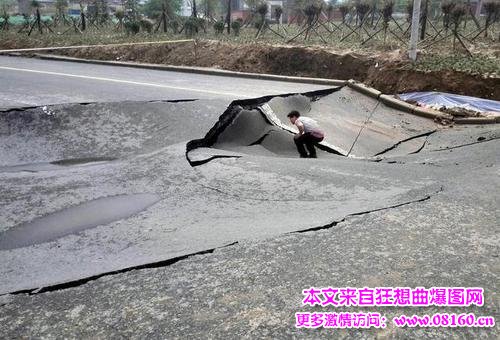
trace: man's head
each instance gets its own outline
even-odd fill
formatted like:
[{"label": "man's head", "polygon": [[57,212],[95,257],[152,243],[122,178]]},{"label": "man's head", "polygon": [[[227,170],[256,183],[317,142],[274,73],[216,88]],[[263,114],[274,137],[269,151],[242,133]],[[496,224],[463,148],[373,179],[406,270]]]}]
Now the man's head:
[{"label": "man's head", "polygon": [[300,113],[299,112],[294,110],[295,111],[291,111],[287,116],[292,124],[295,124],[295,121],[300,117]]}]

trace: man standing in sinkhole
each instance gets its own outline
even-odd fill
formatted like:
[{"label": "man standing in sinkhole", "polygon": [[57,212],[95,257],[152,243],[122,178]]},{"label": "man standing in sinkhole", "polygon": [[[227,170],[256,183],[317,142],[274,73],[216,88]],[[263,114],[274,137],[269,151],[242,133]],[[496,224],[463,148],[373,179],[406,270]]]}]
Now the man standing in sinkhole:
[{"label": "man standing in sinkhole", "polygon": [[287,116],[292,124],[296,126],[299,132],[294,136],[294,141],[301,158],[317,158],[315,146],[324,139],[324,133],[319,127],[318,123],[314,119],[307,117],[301,116],[298,111],[291,111]]}]

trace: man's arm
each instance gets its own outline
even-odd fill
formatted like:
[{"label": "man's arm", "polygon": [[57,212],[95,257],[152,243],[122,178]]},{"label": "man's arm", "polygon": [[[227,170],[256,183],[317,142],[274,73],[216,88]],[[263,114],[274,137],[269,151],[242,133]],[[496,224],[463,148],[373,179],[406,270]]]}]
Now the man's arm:
[{"label": "man's arm", "polygon": [[303,133],[304,135],[304,127],[303,123],[298,120],[295,123],[295,124],[297,127],[299,131],[297,135],[296,133],[296,137],[298,137],[302,135]]}]

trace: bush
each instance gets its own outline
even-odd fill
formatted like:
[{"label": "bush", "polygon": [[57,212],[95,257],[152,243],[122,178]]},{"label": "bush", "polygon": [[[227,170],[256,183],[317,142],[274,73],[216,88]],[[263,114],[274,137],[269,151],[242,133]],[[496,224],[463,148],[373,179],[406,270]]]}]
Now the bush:
[{"label": "bush", "polygon": [[192,18],[195,19],[197,26],[198,29],[203,29],[203,30],[206,34],[206,26],[208,22],[203,18]]},{"label": "bush", "polygon": [[233,30],[234,35],[237,36],[239,35],[242,24],[241,19],[237,19],[239,20],[234,21],[231,23],[231,27]]},{"label": "bush", "polygon": [[120,21],[124,19],[125,15],[123,9],[117,9],[115,13],[115,17]]},{"label": "bush", "polygon": [[274,16],[277,22],[279,22],[283,12],[283,8],[281,6],[277,6],[274,11]]},{"label": "bush", "polygon": [[199,26],[199,22],[198,18],[193,17],[189,17],[186,21],[184,25],[184,29],[186,36],[191,37],[197,33],[198,33]]},{"label": "bush", "polygon": [[451,13],[451,17],[450,18],[456,29],[458,29],[458,26],[466,14],[466,10],[464,6],[460,5],[458,5],[454,7]]},{"label": "bush", "polygon": [[[263,19],[259,17],[254,19],[253,24],[256,29],[260,29],[263,23]],[[267,27],[267,26],[271,24],[271,21],[268,19],[264,19],[264,21],[263,32]]]},{"label": "bush", "polygon": [[496,1],[489,1],[483,4],[483,6],[486,13],[486,20],[487,26],[488,26],[493,23],[494,23],[500,19],[500,3]]},{"label": "bush", "polygon": [[154,25],[152,21],[145,19],[141,19],[139,23],[140,25],[140,29],[149,33],[151,33],[153,29],[153,25]]},{"label": "bush", "polygon": [[447,29],[448,29],[451,23],[452,19],[452,12],[456,5],[453,1],[449,0],[451,1],[446,1],[442,2],[441,7],[443,15],[443,26]]},{"label": "bush", "polygon": [[46,25],[51,25],[53,22],[53,18],[50,16],[41,16],[41,18],[40,18],[42,22],[48,24]]},{"label": "bush", "polygon": [[0,30],[3,29],[8,29],[10,15],[5,11],[4,11],[2,15],[0,17]]},{"label": "bush", "polygon": [[351,9],[349,5],[343,4],[338,7],[342,17],[342,22],[345,22],[346,17],[348,13],[349,13]]},{"label": "bush", "polygon": [[224,30],[224,27],[225,25],[223,21],[217,21],[214,25],[214,29],[216,34],[222,34]]},{"label": "bush", "polygon": [[328,20],[331,20],[334,12],[334,7],[331,3],[327,5],[326,11]]},{"label": "bush", "polygon": [[267,3],[263,3],[259,5],[256,10],[261,16],[262,17],[263,17],[267,14],[268,10],[268,6]]},{"label": "bush", "polygon": [[176,20],[174,20],[169,22],[169,27],[170,25],[174,32],[174,33],[178,33],[179,29],[179,22]]},{"label": "bush", "polygon": [[362,2],[356,5],[356,12],[361,24],[365,18],[365,17],[370,10],[370,4],[369,4],[365,2]]},{"label": "bush", "polygon": [[125,30],[128,36],[128,34],[136,35],[140,30],[140,26],[139,22],[133,21],[128,21],[124,23]]},{"label": "bush", "polygon": [[382,10],[383,21],[386,27],[388,24],[392,16],[394,7],[394,2],[391,0],[384,2]]},{"label": "bush", "polygon": [[260,18],[255,18],[253,21],[254,28],[259,29],[260,29],[260,28],[262,25],[262,19]]}]

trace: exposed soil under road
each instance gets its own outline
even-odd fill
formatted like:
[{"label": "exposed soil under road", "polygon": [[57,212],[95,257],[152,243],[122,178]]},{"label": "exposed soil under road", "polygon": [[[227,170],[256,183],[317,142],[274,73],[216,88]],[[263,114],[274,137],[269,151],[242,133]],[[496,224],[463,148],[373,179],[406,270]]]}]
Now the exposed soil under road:
[{"label": "exposed soil under road", "polygon": [[485,77],[451,70],[425,72],[408,69],[404,52],[386,52],[375,54],[341,53],[321,48],[281,46],[275,46],[260,44],[236,45],[213,41],[199,41],[195,50],[193,42],[180,44],[91,48],[57,51],[57,53],[75,57],[93,59],[131,61],[146,63],[208,67],[237,71],[295,76],[317,77],[335,79],[354,79],[365,83],[387,94],[391,94],[414,91],[441,91],[474,96],[496,100],[500,100],[500,78]]}]

